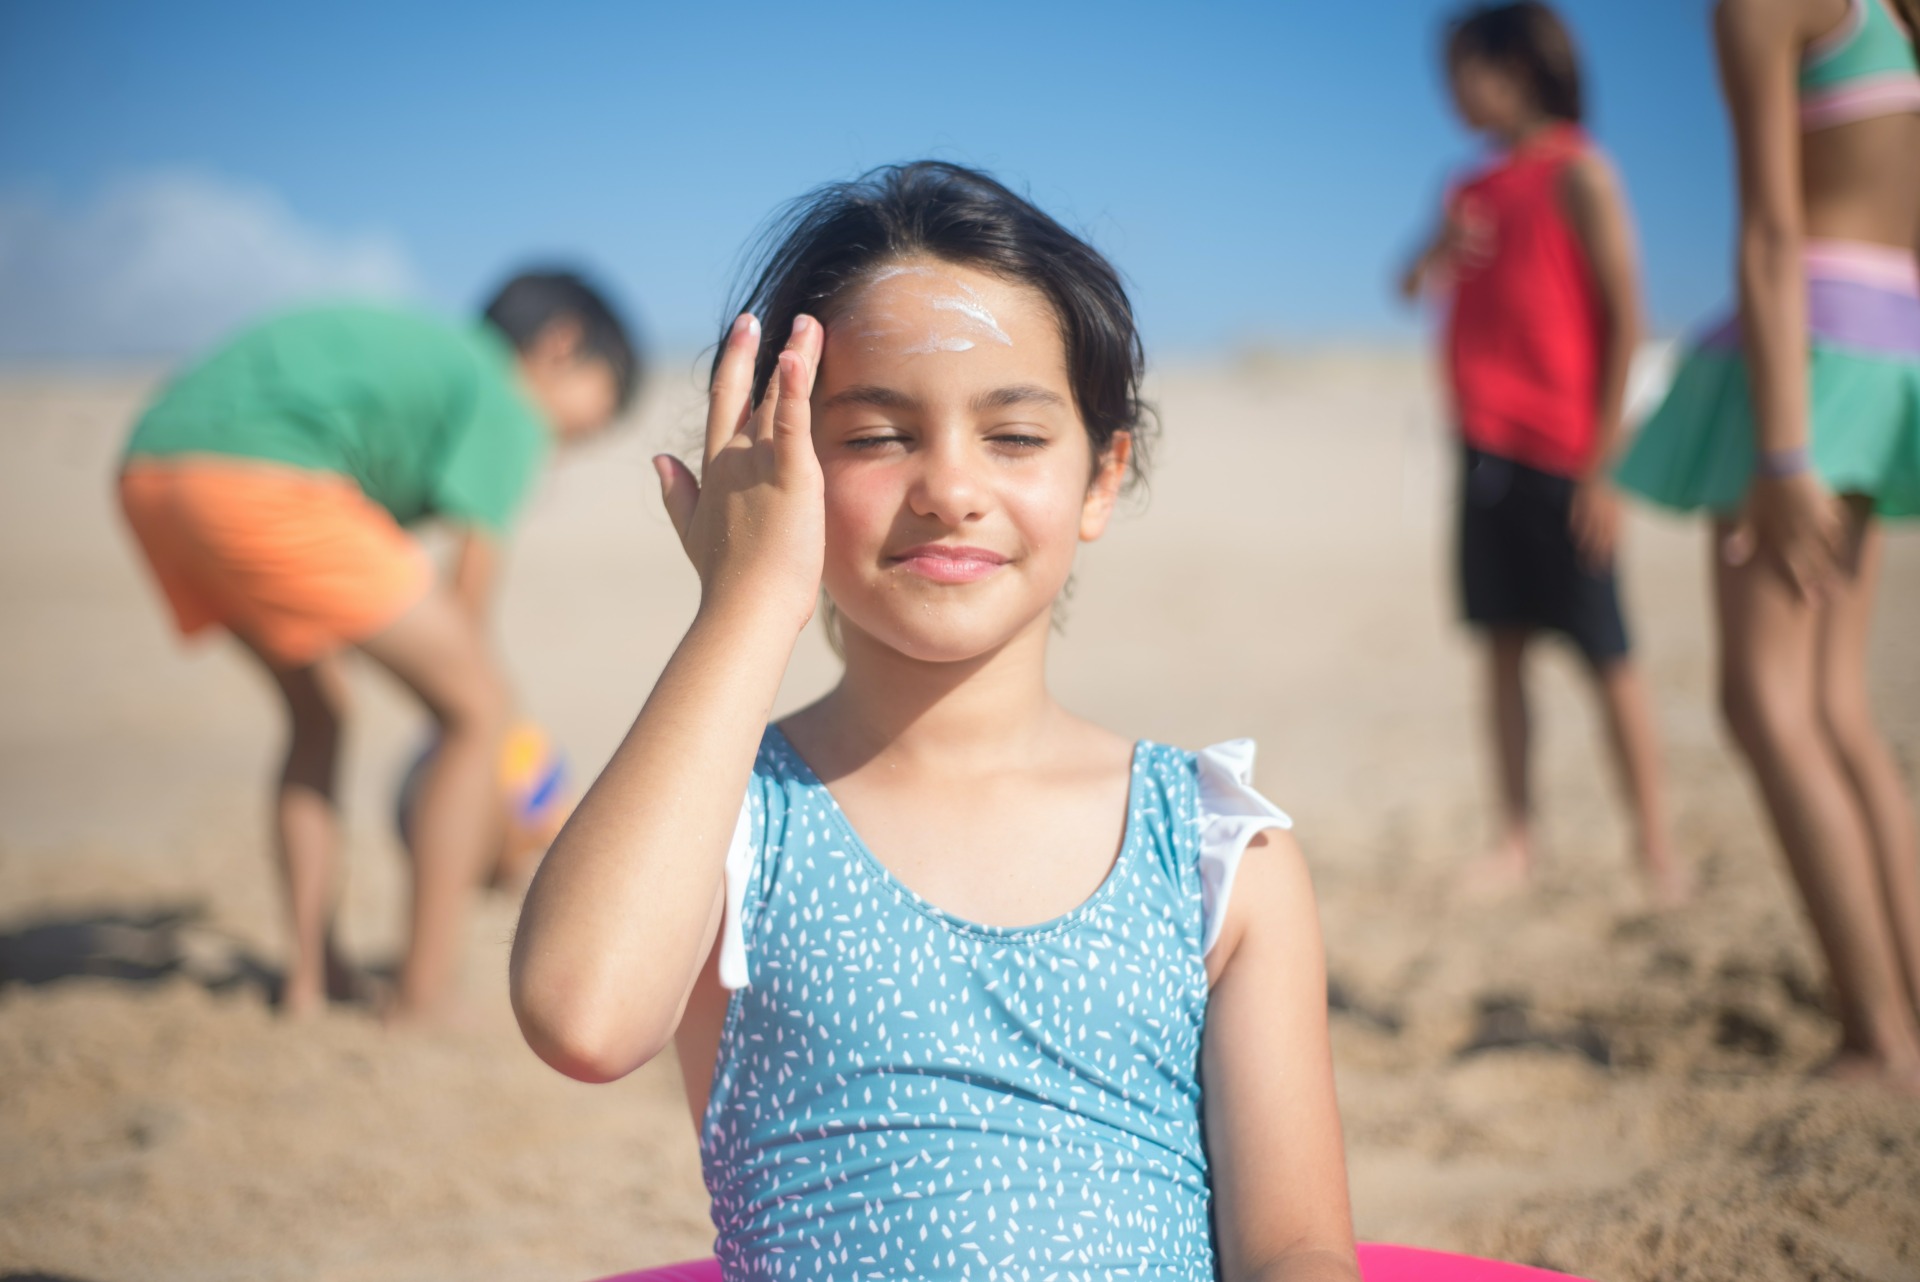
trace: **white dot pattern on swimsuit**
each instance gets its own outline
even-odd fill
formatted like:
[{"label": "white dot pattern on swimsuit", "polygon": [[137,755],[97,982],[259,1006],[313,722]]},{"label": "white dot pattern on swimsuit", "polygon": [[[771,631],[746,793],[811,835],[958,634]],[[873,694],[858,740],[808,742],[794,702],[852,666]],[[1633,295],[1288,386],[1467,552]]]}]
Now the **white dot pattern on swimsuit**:
[{"label": "white dot pattern on swimsuit", "polygon": [[1198,1062],[1207,996],[1197,844],[1200,821],[1193,754],[1145,742],[1135,748],[1125,840],[1110,876],[1083,906],[1057,920],[1026,928],[985,927],[947,914],[898,883],[862,845],[827,790],[772,727],[757,758],[749,798],[755,856],[743,911],[754,981],[732,994],[700,1139],[722,1270],[728,1279],[950,1278],[955,1279],[1214,1278],[1207,1163],[1202,1143]]}]

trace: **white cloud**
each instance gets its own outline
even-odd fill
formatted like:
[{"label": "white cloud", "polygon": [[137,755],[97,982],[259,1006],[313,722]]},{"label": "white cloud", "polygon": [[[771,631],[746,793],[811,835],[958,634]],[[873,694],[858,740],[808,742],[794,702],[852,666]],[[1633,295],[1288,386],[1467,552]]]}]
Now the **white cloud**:
[{"label": "white cloud", "polygon": [[0,190],[0,357],[174,355],[202,347],[262,311],[314,296],[403,296],[416,292],[416,275],[396,238],[377,234],[343,234],[306,223],[270,189],[198,173],[164,171],[118,180],[80,208],[63,207],[39,190]]}]

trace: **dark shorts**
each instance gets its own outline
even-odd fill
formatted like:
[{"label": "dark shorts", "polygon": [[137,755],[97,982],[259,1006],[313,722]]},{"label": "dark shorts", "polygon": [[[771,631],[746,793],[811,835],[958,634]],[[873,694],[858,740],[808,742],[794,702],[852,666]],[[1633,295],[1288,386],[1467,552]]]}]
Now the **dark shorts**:
[{"label": "dark shorts", "polygon": [[1575,481],[1474,449],[1465,446],[1462,471],[1459,559],[1463,614],[1467,621],[1479,627],[1546,629],[1567,635],[1593,664],[1601,664],[1627,654],[1629,645],[1613,571],[1595,574],[1582,564],[1571,532],[1570,517]]}]

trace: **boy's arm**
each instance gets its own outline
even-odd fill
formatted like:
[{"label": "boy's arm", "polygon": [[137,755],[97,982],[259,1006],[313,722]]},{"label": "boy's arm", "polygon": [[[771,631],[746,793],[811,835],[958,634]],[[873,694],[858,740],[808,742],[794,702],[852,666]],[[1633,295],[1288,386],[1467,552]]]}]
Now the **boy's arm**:
[{"label": "boy's arm", "polygon": [[451,591],[467,615],[480,627],[486,625],[498,578],[500,551],[498,541],[491,533],[478,526],[460,526],[459,543],[452,575]]},{"label": "boy's arm", "polygon": [[1358,1282],[1343,1144],[1331,1063],[1324,959],[1311,882],[1298,846],[1287,833],[1269,829],[1251,842],[1235,874],[1226,923],[1207,964],[1212,981],[1202,1054],[1206,1127],[1221,1275],[1225,1282]]},{"label": "boy's arm", "polygon": [[1592,271],[1602,309],[1604,346],[1596,407],[1596,449],[1584,479],[1605,475],[1620,438],[1628,378],[1641,331],[1637,256],[1630,215],[1618,177],[1603,157],[1589,150],[1570,161],[1562,173],[1561,201]]},{"label": "boy's arm", "polygon": [[759,330],[742,320],[727,339],[709,410],[707,468],[699,484],[682,464],[658,460],[669,513],[702,580],[701,607],[627,735],[555,840],[529,888],[512,951],[509,982],[514,1010],[529,1046],[555,1069],[584,1081],[606,1081],[623,1076],[663,1051],[672,1038],[721,922],[725,855],[750,778],[755,752],[791,651],[815,604],[824,545],[823,485],[811,442],[808,396],[820,351],[820,326],[803,316],[757,413],[746,415]]},{"label": "boy's arm", "polygon": [[1604,158],[1589,149],[1570,160],[1562,173],[1559,196],[1592,273],[1599,299],[1603,325],[1600,375],[1595,408],[1595,442],[1585,472],[1580,476],[1571,517],[1575,541],[1589,566],[1599,571],[1611,563],[1617,538],[1620,505],[1608,481],[1613,457],[1621,439],[1627,384],[1641,332],[1637,256],[1630,216],[1619,180]]},{"label": "boy's arm", "polygon": [[1443,266],[1451,237],[1448,222],[1444,221],[1427,236],[1424,244],[1408,263],[1401,276],[1398,287],[1401,298],[1409,302],[1416,301],[1427,288],[1430,275],[1436,268]]}]

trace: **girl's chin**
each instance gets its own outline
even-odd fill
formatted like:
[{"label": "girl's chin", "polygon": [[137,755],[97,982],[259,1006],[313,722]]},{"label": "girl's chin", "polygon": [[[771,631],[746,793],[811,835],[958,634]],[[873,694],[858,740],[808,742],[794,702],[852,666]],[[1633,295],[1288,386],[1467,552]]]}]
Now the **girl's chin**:
[{"label": "girl's chin", "polygon": [[1050,604],[1036,615],[1021,612],[1015,614],[955,607],[958,603],[903,601],[890,602],[887,609],[876,612],[840,610],[844,625],[850,625],[876,644],[911,659],[928,663],[961,663],[979,659],[1034,631],[1036,617],[1040,624],[1039,635],[1044,638],[1051,617]]}]

